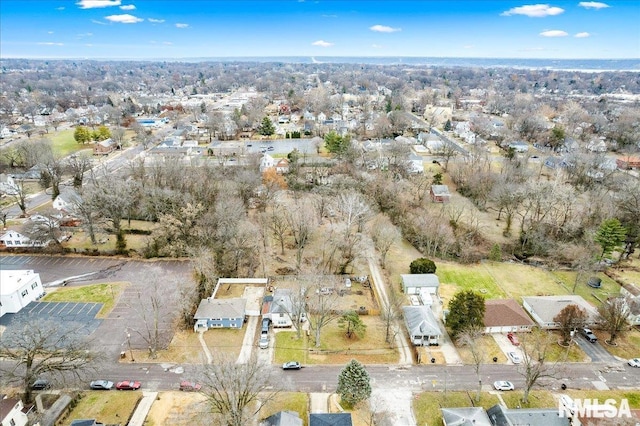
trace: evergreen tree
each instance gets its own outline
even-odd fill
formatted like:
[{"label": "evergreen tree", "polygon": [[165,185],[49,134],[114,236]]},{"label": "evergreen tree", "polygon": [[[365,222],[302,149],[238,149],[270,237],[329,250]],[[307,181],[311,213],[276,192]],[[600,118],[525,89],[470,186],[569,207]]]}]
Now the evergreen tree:
[{"label": "evergreen tree", "polygon": [[435,185],[442,185],[443,181],[443,175],[440,173],[436,173],[435,175],[434,173],[432,184]]},{"label": "evergreen tree", "polygon": [[350,145],[351,141],[350,137],[348,135],[343,137],[339,135],[333,130],[326,135],[324,139],[326,148],[330,152],[335,154],[340,155],[344,154],[348,149]]},{"label": "evergreen tree", "polygon": [[445,124],[444,126],[444,130],[447,131],[451,131],[452,129],[452,125],[450,120],[448,119]]},{"label": "evergreen tree", "polygon": [[275,132],[275,127],[269,117],[265,116],[263,119],[261,124],[258,130],[259,133],[264,136],[270,136],[274,134]]},{"label": "evergreen tree", "polygon": [[338,386],[336,392],[340,395],[342,400],[353,407],[360,402],[369,398],[371,393],[370,377],[363,365],[356,360],[351,360],[341,372],[338,379]]},{"label": "evergreen tree", "polygon": [[449,304],[449,313],[446,319],[446,325],[450,328],[452,337],[456,338],[459,333],[471,327],[484,327],[485,302],[484,297],[471,290],[463,290],[454,295]]},{"label": "evergreen tree", "polygon": [[411,262],[410,267],[410,274],[432,274],[436,272],[436,267],[435,263],[431,260],[426,258],[418,258]]},{"label": "evergreen tree", "polygon": [[625,241],[626,231],[618,219],[614,218],[603,221],[595,236],[595,242],[599,244],[602,248],[602,252],[600,258],[601,260],[604,256],[608,256],[613,252],[615,248],[621,245]]},{"label": "evergreen tree", "polygon": [[341,318],[338,321],[339,327],[345,329],[346,329],[346,334],[348,338],[351,338],[354,334],[359,337],[363,337],[366,330],[366,325],[362,321],[359,316],[357,312],[352,310],[343,314]]}]

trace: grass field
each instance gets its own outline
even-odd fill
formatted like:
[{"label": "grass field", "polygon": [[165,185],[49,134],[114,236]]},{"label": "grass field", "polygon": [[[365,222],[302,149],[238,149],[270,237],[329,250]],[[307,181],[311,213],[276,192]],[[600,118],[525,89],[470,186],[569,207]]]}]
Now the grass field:
[{"label": "grass field", "polygon": [[418,395],[413,402],[413,407],[416,424],[421,425],[442,425],[441,407],[455,408],[456,407],[468,407],[479,406],[487,409],[501,402],[496,395],[482,392],[480,402],[476,404],[474,391],[462,392],[456,392],[450,391],[448,392],[425,392]]},{"label": "grass field", "polygon": [[61,156],[67,156],[73,153],[83,150],[93,150],[89,144],[80,144],[75,141],[74,136],[75,129],[68,129],[55,132],[51,132],[42,138],[52,141],[54,153]]},{"label": "grass field", "polygon": [[103,307],[96,316],[98,318],[106,318],[113,308],[120,295],[128,283],[126,282],[114,282],[112,283],[106,283],[90,285],[79,287],[70,287],[60,288],[53,292],[47,294],[42,300],[48,302],[71,302],[94,303],[102,303]]},{"label": "grass field", "polygon": [[270,401],[260,410],[259,415],[260,419],[264,419],[280,411],[292,411],[297,413],[302,420],[304,426],[308,425],[308,417],[309,397],[307,393],[293,392],[280,392],[274,399]]},{"label": "grass field", "polygon": [[489,271],[488,271],[481,265],[463,265],[441,262],[436,262],[437,267],[436,274],[439,277],[441,284],[439,292],[442,299],[447,303],[453,296],[457,292],[463,290],[472,290],[483,295],[487,299],[505,298],[507,294],[497,283]]},{"label": "grass field", "polygon": [[[477,344],[479,348],[479,352],[482,357],[482,363],[493,363],[492,357],[498,357],[498,363],[503,363],[507,361],[507,359],[495,340],[491,335],[484,335],[478,340]],[[475,364],[471,352],[467,346],[462,346],[458,344],[456,346],[459,354],[465,364]]]},{"label": "grass field", "polygon": [[142,394],[138,391],[129,392],[115,391],[87,391],[77,405],[71,412],[65,421],[58,423],[64,426],[69,426],[74,419],[96,419],[105,424],[126,424],[133,412]]},{"label": "grass field", "polygon": [[622,336],[616,337],[615,344],[617,346],[612,346],[605,343],[605,340],[609,339],[610,335],[608,333],[601,330],[594,330],[594,332],[598,338],[602,346],[609,352],[615,356],[625,359],[640,357],[640,331],[636,329],[632,329]]},{"label": "grass field", "polygon": [[[579,295],[589,302],[597,306],[600,304],[599,300],[605,300],[610,296],[617,296],[620,292],[620,285],[603,273],[595,273],[583,276],[578,282],[575,288],[575,294]],[[570,271],[553,271],[552,275],[560,281],[569,295],[572,291],[576,278],[576,272]],[[602,280],[601,287],[597,289],[590,287],[586,284],[589,277],[596,276]]]}]

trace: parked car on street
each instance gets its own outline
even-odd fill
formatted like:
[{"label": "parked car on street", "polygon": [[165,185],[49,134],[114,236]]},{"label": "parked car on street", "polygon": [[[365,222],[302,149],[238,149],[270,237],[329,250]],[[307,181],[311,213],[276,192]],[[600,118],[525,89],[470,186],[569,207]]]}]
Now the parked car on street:
[{"label": "parked car on street", "polygon": [[112,389],[114,384],[112,381],[102,380],[95,380],[90,383],[90,388],[94,390],[110,390]]},{"label": "parked car on street", "polygon": [[632,367],[636,367],[640,368],[640,358],[633,358],[628,361],[628,365]]},{"label": "parked car on street", "polygon": [[509,332],[511,333],[507,333],[507,337],[511,343],[515,346],[519,346],[520,344],[518,337],[513,333]]},{"label": "parked car on street", "polygon": [[188,381],[184,380],[186,381],[181,381],[179,389],[182,391],[198,391],[203,387],[199,384],[195,382]]},{"label": "parked car on street", "polygon": [[511,382],[507,381],[497,381],[493,383],[495,390],[503,391],[507,391],[514,390],[515,388],[513,384]]},{"label": "parked car on street", "polygon": [[508,358],[515,364],[520,364],[522,361],[521,357],[515,352],[512,351],[507,353]]},{"label": "parked car on street", "polygon": [[298,370],[302,368],[302,367],[300,363],[296,361],[289,361],[291,362],[284,363],[282,367],[283,370]]},{"label": "parked car on street", "polygon": [[119,390],[138,390],[141,386],[141,382],[137,381],[129,380],[125,381],[121,381],[116,384],[116,389]]},{"label": "parked car on street", "polygon": [[50,388],[50,384],[48,380],[42,379],[38,379],[32,384],[31,389],[34,390],[43,390],[48,389]]}]

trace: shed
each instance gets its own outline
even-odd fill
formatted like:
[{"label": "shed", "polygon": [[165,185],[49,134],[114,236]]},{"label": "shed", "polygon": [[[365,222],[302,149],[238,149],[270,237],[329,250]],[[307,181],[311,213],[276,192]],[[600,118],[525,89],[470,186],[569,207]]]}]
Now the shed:
[{"label": "shed", "polygon": [[445,203],[450,201],[451,194],[447,185],[432,185],[430,189],[430,195],[433,202]]},{"label": "shed", "polygon": [[403,292],[408,295],[415,295],[420,294],[422,289],[427,290],[430,294],[438,296],[439,280],[436,274],[402,274],[401,277]]}]

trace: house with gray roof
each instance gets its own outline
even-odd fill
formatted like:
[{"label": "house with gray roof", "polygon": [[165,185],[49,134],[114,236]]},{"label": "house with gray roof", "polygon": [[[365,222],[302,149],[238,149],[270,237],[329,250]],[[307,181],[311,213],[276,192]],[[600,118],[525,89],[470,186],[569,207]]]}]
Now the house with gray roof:
[{"label": "house with gray roof", "polygon": [[438,345],[442,333],[438,322],[429,306],[421,305],[416,306],[402,306],[406,326],[410,336],[411,342],[416,346],[421,346]]},{"label": "house with gray roof", "polygon": [[560,325],[554,319],[564,308],[570,305],[576,305],[586,311],[588,316],[587,325],[594,325],[599,315],[596,309],[580,296],[576,295],[561,295],[559,296],[541,296],[523,297],[523,307],[539,326],[544,329],[557,329]]},{"label": "house with gray roof", "polygon": [[352,420],[351,413],[344,412],[342,413],[311,413],[309,416],[309,426],[353,426]]},{"label": "house with gray roof", "polygon": [[291,289],[275,289],[272,297],[267,302],[268,306],[263,315],[264,318],[268,318],[272,321],[273,327],[288,327],[292,326],[293,305],[291,297],[292,291]]},{"label": "house with gray roof", "polygon": [[493,426],[485,410],[481,407],[464,407],[462,408],[441,408],[442,417],[444,426]]},{"label": "house with gray roof", "polygon": [[220,299],[216,299],[209,297],[201,301],[197,310],[194,316],[196,322],[194,327],[195,331],[205,331],[211,328],[242,328],[245,318],[246,299],[240,298]]},{"label": "house with gray roof", "polygon": [[293,411],[280,411],[268,417],[262,422],[261,422],[260,426],[303,426],[303,422],[298,413]]},{"label": "house with gray roof", "polygon": [[509,426],[532,425],[557,426],[569,426],[571,423],[571,419],[567,417],[561,417],[560,410],[556,408],[528,409],[509,409],[499,404],[487,409],[487,414],[493,426]]},{"label": "house with gray roof", "polygon": [[415,295],[419,294],[425,289],[429,294],[438,296],[439,295],[438,291],[440,283],[436,274],[401,274],[401,279],[403,292],[408,295]]}]

